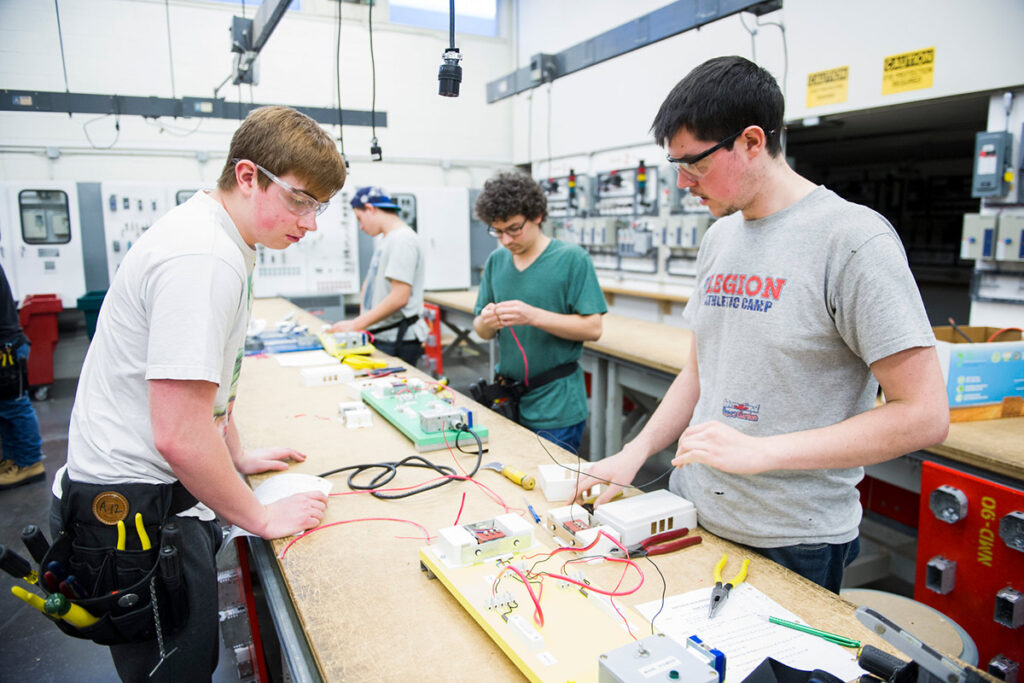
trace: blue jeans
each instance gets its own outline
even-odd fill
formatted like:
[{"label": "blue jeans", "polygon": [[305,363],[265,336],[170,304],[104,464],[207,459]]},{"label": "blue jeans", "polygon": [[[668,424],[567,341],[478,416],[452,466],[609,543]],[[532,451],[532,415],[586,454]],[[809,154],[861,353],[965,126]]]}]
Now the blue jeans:
[{"label": "blue jeans", "polygon": [[548,429],[530,429],[540,436],[573,453],[577,454],[579,450],[582,435],[586,425],[586,419],[576,424],[567,427]]},{"label": "blue jeans", "polygon": [[749,548],[764,556],[835,593],[839,592],[845,568],[859,555],[859,537],[845,544],[803,544],[772,548]]},{"label": "blue jeans", "polygon": [[[0,400],[0,443],[2,443],[4,459],[12,460],[18,467],[27,467],[39,461],[42,457],[40,429],[36,413],[26,392],[16,399]],[[19,360],[27,359],[29,352],[29,345],[24,343],[16,349],[16,355]]]}]

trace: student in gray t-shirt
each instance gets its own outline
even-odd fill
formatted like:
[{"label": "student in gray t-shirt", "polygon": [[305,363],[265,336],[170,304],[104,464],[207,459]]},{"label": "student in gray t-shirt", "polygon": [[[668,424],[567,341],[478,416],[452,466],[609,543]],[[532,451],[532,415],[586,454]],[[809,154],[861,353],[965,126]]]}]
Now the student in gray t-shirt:
[{"label": "student in gray t-shirt", "polygon": [[[948,429],[948,407],[931,329],[897,234],[883,217],[801,177],[787,165],[781,147],[784,101],[774,77],[742,57],[721,57],[701,64],[674,87],[659,110],[651,130],[678,169],[678,183],[720,218],[707,233],[698,253],[696,289],[683,315],[695,336],[689,359],[643,431],[614,456],[595,465],[579,485],[578,496],[603,479],[613,482],[597,501],[599,505],[632,481],[647,458],[678,440],[670,489],[696,503],[700,525],[715,534],[749,547],[835,592],[839,590],[844,568],[856,557],[861,509],[856,488],[865,465],[887,460],[944,440]],[[888,402],[874,406],[880,384]]]},{"label": "student in gray t-shirt", "polygon": [[372,237],[382,236],[377,244],[362,288],[360,314],[354,319],[335,323],[329,330],[333,332],[370,331],[374,336],[374,345],[382,352],[399,357],[414,367],[423,352],[423,343],[428,333],[427,323],[422,319],[425,263],[418,235],[398,215],[398,207],[380,187],[365,187],[357,190],[351,201],[354,213],[363,232]]}]

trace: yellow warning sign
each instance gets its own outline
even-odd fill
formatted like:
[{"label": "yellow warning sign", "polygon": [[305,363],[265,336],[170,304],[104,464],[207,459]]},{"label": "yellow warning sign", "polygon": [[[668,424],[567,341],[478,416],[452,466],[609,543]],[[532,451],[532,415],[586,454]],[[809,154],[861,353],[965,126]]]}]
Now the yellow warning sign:
[{"label": "yellow warning sign", "polygon": [[885,95],[932,87],[933,81],[935,54],[935,47],[889,56],[884,59],[882,86],[882,94]]},{"label": "yellow warning sign", "polygon": [[844,66],[812,73],[808,75],[807,85],[806,104],[808,108],[822,105],[846,102],[848,97],[849,73],[849,66]]}]

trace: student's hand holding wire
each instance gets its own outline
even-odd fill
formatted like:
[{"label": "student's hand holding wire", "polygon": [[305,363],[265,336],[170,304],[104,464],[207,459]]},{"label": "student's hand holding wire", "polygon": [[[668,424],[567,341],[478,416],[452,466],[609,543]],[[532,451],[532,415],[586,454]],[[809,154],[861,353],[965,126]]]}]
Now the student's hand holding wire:
[{"label": "student's hand holding wire", "polygon": [[288,469],[288,464],[284,461],[289,459],[299,463],[306,459],[306,455],[293,449],[284,447],[272,447],[270,448],[244,450],[241,460],[236,464],[236,469],[243,474],[256,474],[269,471],[282,471]]},{"label": "student's hand holding wire", "polygon": [[495,311],[501,326],[526,325],[535,325],[534,320],[537,309],[520,300],[507,300],[495,304]]},{"label": "student's hand holding wire", "polygon": [[689,426],[683,433],[679,440],[676,456],[672,461],[672,466],[679,467],[693,463],[705,464],[725,472],[740,474],[754,474],[775,468],[768,464],[768,457],[765,451],[763,440],[743,433],[731,427],[716,421]]},{"label": "student's hand holding wire", "polygon": [[307,491],[284,498],[264,507],[264,522],[260,531],[252,530],[263,538],[272,539],[289,536],[319,525],[325,513],[327,502],[327,495],[319,491]]},{"label": "student's hand holding wire", "polygon": [[602,484],[606,487],[594,502],[595,508],[615,497],[625,485],[630,485],[648,457],[639,450],[630,448],[628,444],[621,451],[612,456],[596,462],[589,469],[589,473],[580,475],[576,489],[571,500],[577,503],[581,503],[595,485]]},{"label": "student's hand holding wire", "polygon": [[497,313],[497,304],[493,303],[489,303],[480,311],[479,318],[482,323],[489,328],[496,331],[506,326],[500,319]]}]

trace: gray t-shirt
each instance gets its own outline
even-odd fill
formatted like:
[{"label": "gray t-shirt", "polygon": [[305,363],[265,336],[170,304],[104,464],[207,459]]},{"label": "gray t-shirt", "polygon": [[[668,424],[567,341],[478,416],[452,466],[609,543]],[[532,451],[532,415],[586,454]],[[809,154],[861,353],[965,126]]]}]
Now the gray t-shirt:
[{"label": "gray t-shirt", "polygon": [[[366,311],[378,305],[391,291],[390,278],[411,285],[410,298],[403,308],[375,324],[376,328],[386,327],[410,316],[422,316],[424,285],[424,259],[418,236],[410,227],[404,225],[381,236],[368,269],[366,285],[361,308]],[[428,333],[427,323],[421,318],[410,326],[404,336],[403,341],[424,341]],[[375,334],[375,339],[391,342],[396,341],[397,327]]]},{"label": "gray t-shirt", "polygon": [[[878,386],[868,365],[905,349],[934,345],[934,338],[900,240],[891,225],[873,210],[844,200],[820,186],[797,203],[769,217],[747,222],[739,212],[717,221],[706,235],[697,258],[697,288],[683,315],[696,334],[700,392],[691,425],[717,420],[751,436],[761,437],[829,426],[873,408]],[[696,503],[700,525],[715,534],[753,547],[775,547],[805,543],[846,543],[857,536],[861,515],[856,485],[863,476],[863,468],[769,471],[755,475],[730,474],[702,465],[691,465],[674,471],[669,488]]]}]

